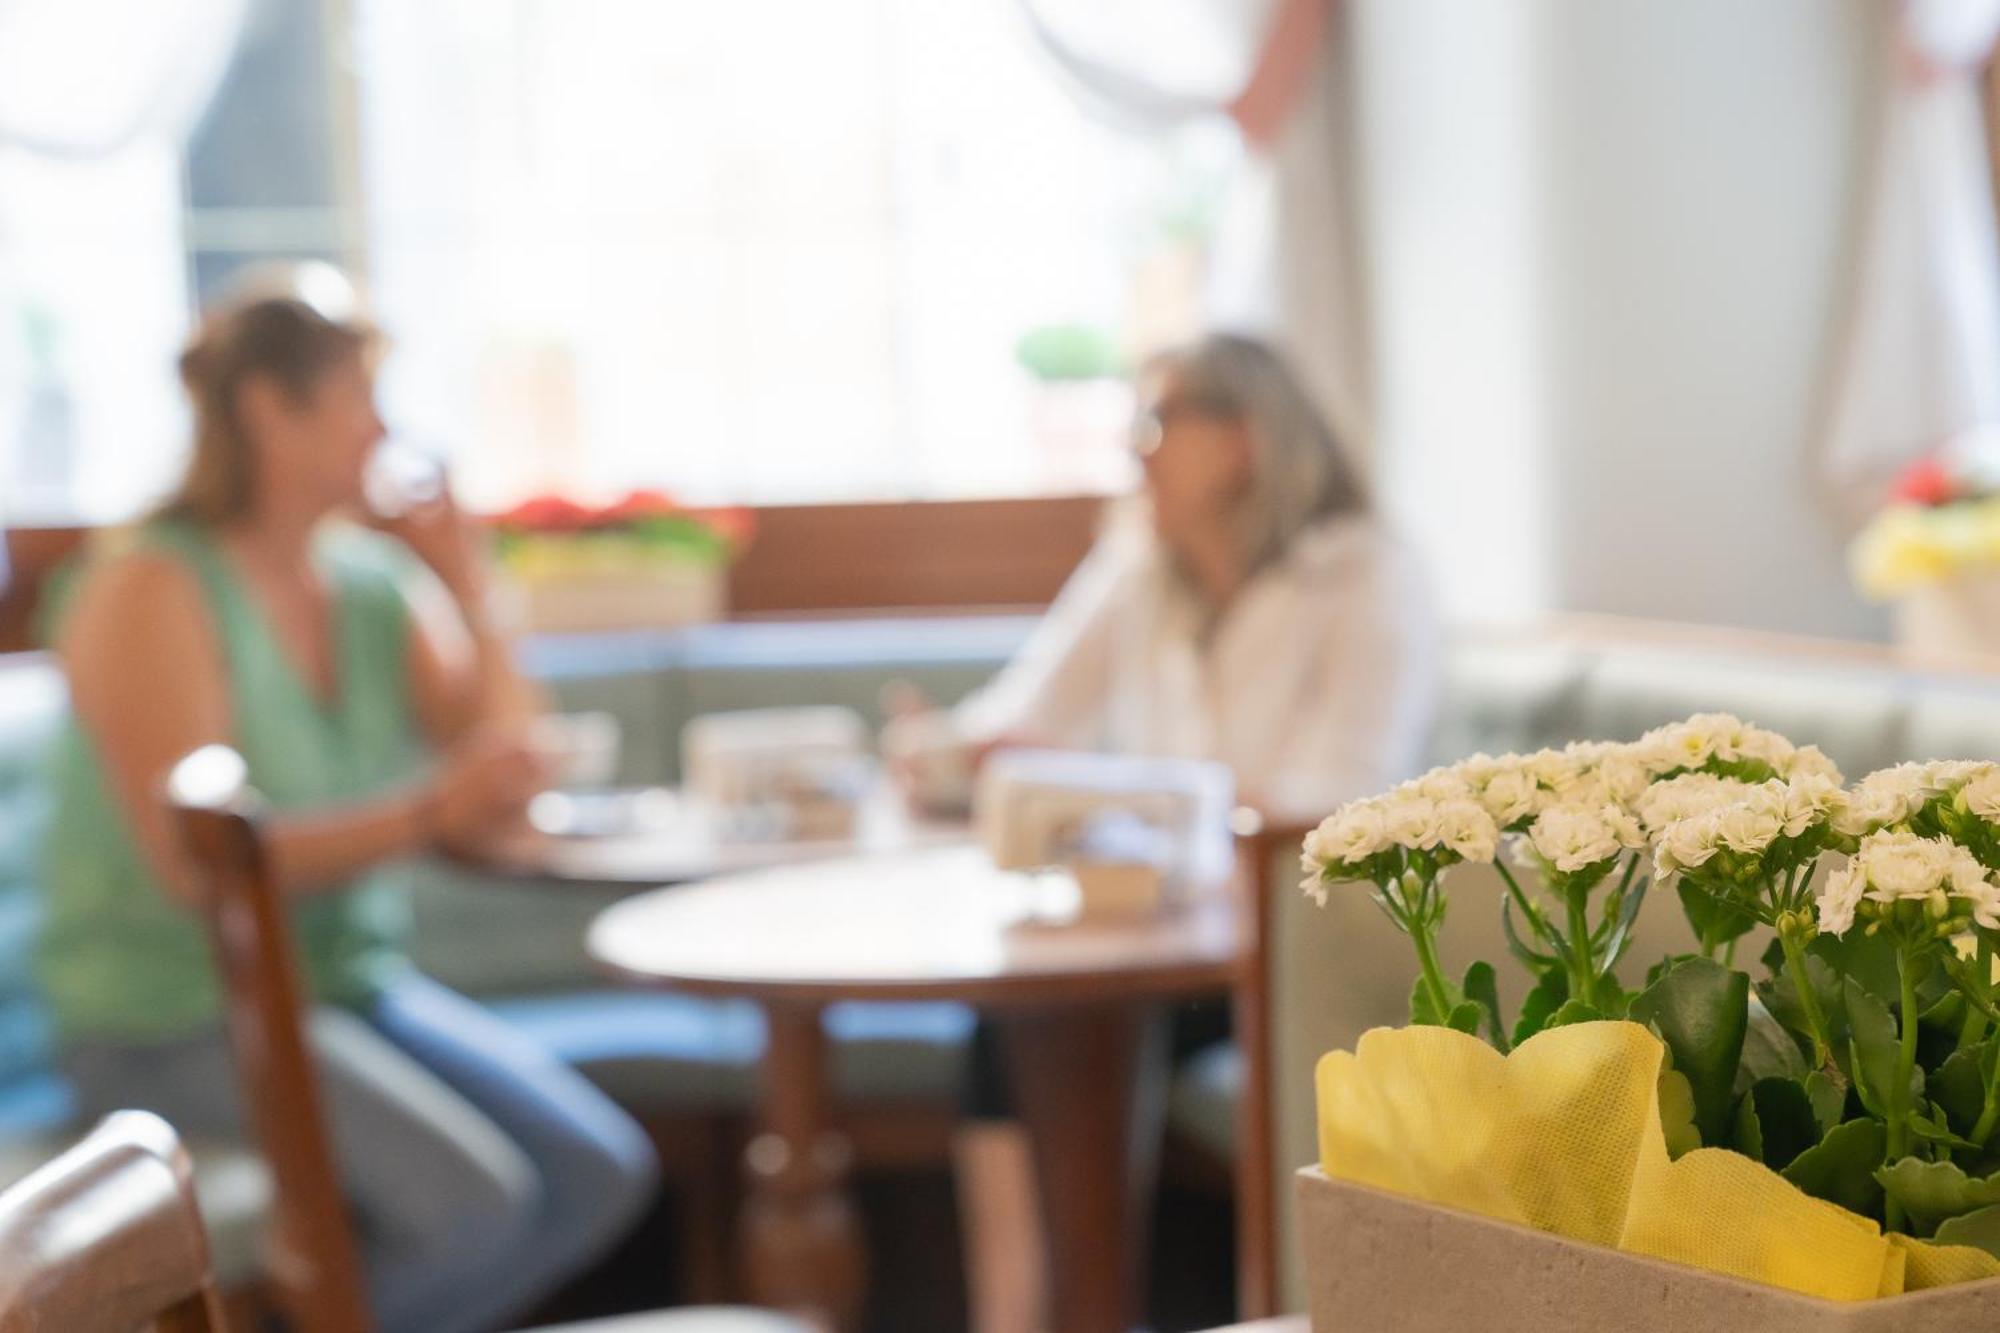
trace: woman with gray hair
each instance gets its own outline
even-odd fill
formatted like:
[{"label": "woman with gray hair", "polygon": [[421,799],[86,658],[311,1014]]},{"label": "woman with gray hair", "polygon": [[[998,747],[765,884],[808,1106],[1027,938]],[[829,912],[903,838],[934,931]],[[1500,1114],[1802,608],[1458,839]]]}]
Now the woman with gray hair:
[{"label": "woman with gray hair", "polygon": [[1114,518],[1018,657],[991,685],[955,710],[953,731],[973,745],[1016,744],[1217,760],[1234,771],[1240,799],[1281,817],[1317,815],[1413,772],[1430,719],[1435,659],[1432,597],[1415,560],[1378,520],[1357,470],[1283,358],[1262,341],[1216,333],[1148,360],[1137,379],[1141,405],[1132,440],[1144,471],[1144,494]]},{"label": "woman with gray hair", "polygon": [[[1220,333],[1149,360],[1138,376],[1141,409],[1132,440],[1144,470],[1144,493],[1114,517],[1014,663],[950,716],[956,741],[978,747],[1015,744],[1220,761],[1233,771],[1240,799],[1282,819],[1314,817],[1411,774],[1418,765],[1432,711],[1435,625],[1428,587],[1413,558],[1376,517],[1357,470],[1283,358],[1261,341]],[[1040,1237],[1024,1135],[1003,1119],[1007,1095],[991,1050],[980,1050],[966,1124],[955,1141],[974,1327],[981,1333],[1020,1333],[1041,1323]],[[1180,1014],[1174,1044],[1190,1051],[1226,1029],[1226,1010]]]}]

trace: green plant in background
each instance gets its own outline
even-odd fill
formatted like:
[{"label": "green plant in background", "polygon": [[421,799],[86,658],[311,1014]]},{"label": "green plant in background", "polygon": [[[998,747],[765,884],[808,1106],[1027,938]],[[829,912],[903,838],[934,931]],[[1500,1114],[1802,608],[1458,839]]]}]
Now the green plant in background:
[{"label": "green plant in background", "polygon": [[[1847,787],[1822,753],[1724,715],[1700,715],[1625,744],[1591,743],[1524,756],[1476,756],[1337,811],[1306,841],[1307,890],[1323,901],[1337,883],[1361,883],[1414,946],[1419,967],[1411,1020],[1482,1035],[1503,1053],[1548,1026],[1620,1018],[1649,1026],[1669,1053],[1659,1098],[1670,1151],[1722,1146],[1762,1163],[1805,1191],[1913,1236],[2000,1252],[2000,1010],[1993,971],[2000,933],[2000,765],[1964,762],[1901,765]],[[1491,862],[1500,878],[1507,943],[1535,980],[1509,1024],[1489,963],[1477,962],[1453,985],[1435,948],[1454,866]],[[1650,885],[1672,885],[1700,952],[1656,960],[1635,992],[1616,975]],[[1758,928],[1771,932],[1758,979],[1732,965],[1738,944]]]},{"label": "green plant in background", "polygon": [[1095,326],[1076,324],[1054,324],[1031,329],[1017,340],[1014,351],[1015,360],[1036,379],[1045,384],[1121,377],[1128,369],[1115,341],[1109,332]]}]

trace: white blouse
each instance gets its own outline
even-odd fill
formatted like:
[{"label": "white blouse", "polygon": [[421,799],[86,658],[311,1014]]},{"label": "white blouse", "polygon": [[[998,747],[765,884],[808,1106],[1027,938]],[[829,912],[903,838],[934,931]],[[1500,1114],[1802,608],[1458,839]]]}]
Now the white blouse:
[{"label": "white blouse", "polygon": [[1428,584],[1412,554],[1372,518],[1345,515],[1308,530],[1243,587],[1202,641],[1202,608],[1168,568],[1151,534],[1129,529],[1108,532],[1076,570],[1017,658],[992,683],[956,710],[958,729],[967,739],[1218,760],[1234,771],[1240,799],[1279,817],[1313,819],[1413,774],[1423,755],[1436,695],[1438,637]]}]

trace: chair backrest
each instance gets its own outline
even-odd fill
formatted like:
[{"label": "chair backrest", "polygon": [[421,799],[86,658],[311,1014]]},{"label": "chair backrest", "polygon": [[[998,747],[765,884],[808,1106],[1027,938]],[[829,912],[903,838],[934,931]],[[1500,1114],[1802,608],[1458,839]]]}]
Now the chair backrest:
[{"label": "chair backrest", "polygon": [[163,1333],[220,1333],[225,1327],[211,1272],[207,1242],[193,1192],[187,1160],[170,1126],[150,1113],[127,1111],[111,1115],[80,1143],[0,1193],[0,1333],[49,1333],[54,1330],[155,1328]]},{"label": "chair backrest", "polygon": [[248,1116],[275,1183],[268,1265],[274,1292],[298,1333],[366,1333],[371,1326],[359,1258],[339,1181],[305,1026],[299,969],[284,902],[273,877],[260,829],[261,808],[240,755],[224,746],[209,746],[185,757],[170,774],[167,794],[183,842],[204,883],[208,921],[226,999],[226,1027]]}]

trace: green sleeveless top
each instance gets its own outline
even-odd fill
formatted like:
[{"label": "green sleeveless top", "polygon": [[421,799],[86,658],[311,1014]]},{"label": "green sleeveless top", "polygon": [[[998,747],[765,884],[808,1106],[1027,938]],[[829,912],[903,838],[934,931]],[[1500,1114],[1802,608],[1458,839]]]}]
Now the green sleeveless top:
[{"label": "green sleeveless top", "polygon": [[[337,694],[329,701],[316,694],[282,650],[268,621],[211,537],[191,525],[156,520],[140,532],[140,548],[179,560],[198,581],[222,649],[232,712],[232,741],[246,760],[251,781],[276,812],[374,796],[417,775],[423,762],[406,683],[408,619],[398,573],[412,557],[389,538],[351,527],[329,527],[315,547],[315,559],[330,591],[336,644]],[[40,971],[59,1034],[64,1041],[152,1041],[192,1034],[220,1022],[219,990],[204,924],[153,882],[91,740],[72,719],[53,749],[55,811],[45,851],[46,916],[40,946]],[[348,1006],[364,1003],[403,964],[400,946],[408,912],[393,871],[382,869],[344,888],[299,898],[292,909],[295,936],[311,991],[319,1002]]]}]

